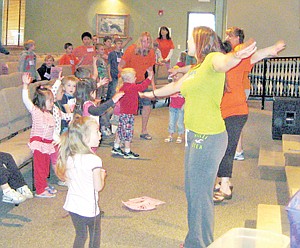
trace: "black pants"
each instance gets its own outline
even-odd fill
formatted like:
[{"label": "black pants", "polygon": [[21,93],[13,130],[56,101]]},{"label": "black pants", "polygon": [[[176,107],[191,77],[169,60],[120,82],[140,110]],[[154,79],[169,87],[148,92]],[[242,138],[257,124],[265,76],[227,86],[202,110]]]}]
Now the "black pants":
[{"label": "black pants", "polygon": [[87,229],[88,227],[90,239],[89,244],[89,248],[99,248],[100,246],[100,240],[101,232],[100,225],[101,221],[100,214],[94,217],[86,217],[70,212],[69,211],[76,232],[76,236],[74,241],[73,248],[84,248],[85,243],[87,238]]},{"label": "black pants", "polygon": [[240,135],[249,115],[239,115],[237,116],[231,116],[227,118],[224,119],[228,136],[228,145],[224,156],[220,164],[217,176],[220,177],[232,177],[233,163],[236,150]]},{"label": "black pants", "polygon": [[11,188],[16,189],[25,185],[26,183],[14,160],[12,156],[8,153],[0,152],[0,185],[2,185],[8,183]]}]

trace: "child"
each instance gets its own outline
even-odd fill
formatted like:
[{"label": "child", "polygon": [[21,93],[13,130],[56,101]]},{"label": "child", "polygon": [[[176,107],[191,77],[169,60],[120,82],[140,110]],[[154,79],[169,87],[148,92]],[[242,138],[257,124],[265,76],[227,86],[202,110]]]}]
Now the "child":
[{"label": "child", "polygon": [[[134,115],[137,114],[138,106],[138,92],[146,90],[148,86],[151,82],[153,75],[152,71],[148,70],[148,78],[140,84],[136,84],[136,71],[132,68],[126,68],[121,71],[121,77],[120,84],[124,85],[120,87],[120,91],[122,91],[126,94],[120,100],[120,109],[119,124],[115,139],[114,146],[111,153],[120,155],[124,157],[124,158],[135,159],[139,157],[139,155],[132,152],[130,146],[133,137],[134,125]],[[120,142],[124,142],[125,146],[124,152],[120,149]]]},{"label": "child", "polygon": [[180,54],[178,61],[176,64],[178,67],[184,67],[186,65],[186,61],[187,53],[184,51],[183,50]]},{"label": "child", "polygon": [[72,67],[72,73],[74,74],[77,67],[82,63],[83,59],[82,57],[81,62],[73,53],[73,45],[70,43],[65,43],[64,48],[66,53],[59,59],[59,65],[71,65]]},{"label": "child", "polygon": [[91,44],[92,40],[92,35],[88,32],[84,32],[81,36],[81,37],[83,44],[83,45],[77,47],[73,50],[73,54],[81,61],[82,61],[81,65],[92,65],[93,61],[93,57],[95,54],[95,49],[93,45]]},{"label": "child", "polygon": [[[178,134],[178,138],[177,136],[176,143],[178,144],[182,143],[182,137],[184,133],[184,106],[185,100],[181,94],[180,93],[176,93],[170,96],[169,115],[169,125],[168,132],[169,130],[169,135],[165,140],[165,142],[172,142],[173,140],[173,134],[175,133],[176,129],[176,125],[177,123]],[[176,82],[185,74],[178,72],[177,74],[173,75],[173,79],[175,83]],[[174,69],[179,68],[178,66],[174,66]]]},{"label": "child", "polygon": [[[62,108],[62,112],[70,114],[73,113],[74,108],[76,103],[76,99],[74,95],[76,91],[76,85],[78,80],[76,77],[72,76],[67,76],[62,79],[62,83],[64,92],[61,102]],[[65,132],[67,130],[68,126],[68,121],[66,120],[62,120],[61,129],[61,133]]]},{"label": "child", "polygon": [[2,152],[0,152],[0,185],[3,192],[2,201],[7,203],[18,204],[25,201],[26,199],[33,198],[33,194],[28,187],[19,169],[16,164],[16,163],[11,154]]},{"label": "child", "polygon": [[115,47],[113,45],[112,37],[110,36],[105,36],[103,39],[104,51],[103,58],[107,64],[108,62],[108,56],[110,52],[114,51]]},{"label": "child", "polygon": [[100,247],[100,235],[101,231],[100,226],[101,218],[98,203],[99,198],[98,193],[103,189],[106,175],[106,171],[102,169],[102,159],[92,152],[91,147],[98,147],[101,136],[97,122],[92,117],[82,117],[76,116],[70,124],[69,129],[61,138],[60,149],[60,154],[56,172],[59,178],[64,181],[67,180],[69,186],[67,195],[64,206],[65,210],[69,211],[76,232],[76,236],[74,242],[73,247],[84,247],[87,237],[87,230],[89,230],[90,241],[89,242],[89,247]]},{"label": "child", "polygon": [[122,56],[123,56],[122,47],[122,43],[123,43],[121,39],[116,39],[115,42],[115,50],[109,53],[108,58],[108,62],[107,71],[108,69],[109,82],[108,86],[107,95],[106,99],[111,99],[111,97],[115,94],[118,81],[118,66]]},{"label": "child", "polygon": [[114,106],[115,103],[119,101],[119,99],[124,95],[123,91],[116,94],[109,100],[99,105],[97,105],[96,100],[96,93],[97,87],[96,82],[92,79],[90,79],[86,78],[79,81],[77,85],[76,98],[76,106],[74,112],[83,116],[89,116],[93,117],[99,124],[99,116],[105,114],[108,109]]},{"label": "child", "polygon": [[21,52],[20,57],[19,64],[19,68],[18,68],[20,72],[29,72],[31,77],[33,78],[33,82],[35,82],[39,80],[40,79],[38,74],[36,70],[36,54],[34,53],[35,47],[35,42],[32,40],[27,40],[24,44],[24,46],[25,50]]},{"label": "child", "polygon": [[55,124],[54,118],[50,111],[52,111],[54,100],[52,92],[48,89],[42,86],[37,86],[34,96],[33,101],[29,100],[28,91],[29,85],[32,80],[29,73],[24,73],[22,77],[23,85],[22,98],[25,105],[32,117],[32,128],[31,130],[29,146],[33,153],[34,178],[34,182],[36,189],[35,197],[48,198],[55,197],[56,190],[51,186],[47,186],[47,178],[49,174],[50,164],[50,155],[54,153],[55,151],[53,143],[53,136]]},{"label": "child", "polygon": [[40,76],[41,80],[50,80],[51,78],[51,67],[55,67],[54,62],[54,57],[51,55],[47,55],[44,60],[46,62],[44,63],[43,63],[41,67],[37,69],[38,72]]}]

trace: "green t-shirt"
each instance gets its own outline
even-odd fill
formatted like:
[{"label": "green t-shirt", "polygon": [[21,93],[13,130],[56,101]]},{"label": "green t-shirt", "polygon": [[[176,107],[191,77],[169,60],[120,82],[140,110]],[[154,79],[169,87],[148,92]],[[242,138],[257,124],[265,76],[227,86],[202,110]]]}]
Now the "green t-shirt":
[{"label": "green t-shirt", "polygon": [[185,127],[193,132],[201,134],[217,134],[225,131],[226,130],[224,121],[221,114],[220,104],[223,95],[225,79],[225,73],[216,72],[213,67],[212,63],[212,59],[216,52],[207,55],[203,63],[193,68],[188,72],[188,76],[181,86],[181,94],[185,97],[184,117]]}]

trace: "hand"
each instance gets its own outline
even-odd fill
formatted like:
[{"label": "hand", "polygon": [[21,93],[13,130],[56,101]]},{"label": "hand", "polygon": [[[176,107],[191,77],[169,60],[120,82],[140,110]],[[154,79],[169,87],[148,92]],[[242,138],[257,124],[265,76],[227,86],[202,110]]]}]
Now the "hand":
[{"label": "hand", "polygon": [[279,52],[280,52],[285,49],[286,45],[284,41],[282,40],[280,40],[276,42],[271,48],[270,52],[270,56],[277,56]]},{"label": "hand", "polygon": [[58,76],[58,80],[62,81],[61,80],[65,77],[63,76],[62,75],[62,71],[60,71]]},{"label": "hand", "polygon": [[32,78],[30,74],[31,73],[25,72],[27,73],[23,73],[22,77],[22,81],[24,85],[28,85],[32,82]]},{"label": "hand", "polygon": [[253,39],[250,39],[244,43],[241,44],[235,47],[234,52],[234,57],[238,59],[242,59],[246,58],[250,56],[257,50],[256,43]]},{"label": "hand", "polygon": [[97,83],[97,87],[100,87],[105,85],[109,83],[109,79],[107,78],[100,78],[99,82]]},{"label": "hand", "polygon": [[151,69],[147,69],[148,77],[151,81],[152,80],[154,73],[152,67]]},{"label": "hand", "polygon": [[113,102],[115,103],[119,101],[119,99],[121,99],[124,95],[126,93],[122,92],[117,92],[112,98]]}]

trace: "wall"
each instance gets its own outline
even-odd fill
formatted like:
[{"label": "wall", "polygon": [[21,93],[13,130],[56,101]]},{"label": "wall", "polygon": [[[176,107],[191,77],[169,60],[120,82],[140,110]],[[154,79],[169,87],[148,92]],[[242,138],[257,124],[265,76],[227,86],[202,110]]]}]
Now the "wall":
[{"label": "wall", "polygon": [[[176,47],[173,61],[177,59],[180,51],[186,48],[187,11],[200,12],[215,12],[217,16],[217,32],[222,35],[224,31],[223,25],[243,27],[247,37],[254,37],[257,41],[259,47],[264,47],[269,45],[280,38],[285,39],[288,45],[286,51],[280,54],[286,56],[300,55],[299,43],[300,39],[299,0],[290,0],[286,1],[278,0],[270,0],[262,1],[254,0],[250,1],[246,0],[217,0],[216,7],[214,0],[208,3],[199,2],[198,0],[79,0],[68,1],[54,0],[48,1],[44,0],[26,0],[25,40],[30,38],[36,40],[37,46],[37,52],[63,52],[63,44],[66,42],[71,42],[76,46],[81,44],[80,34],[85,31],[89,31],[95,34],[95,17],[96,13],[110,14],[130,14],[130,27],[129,34],[135,40],[142,31],[149,31],[156,39],[158,27],[164,25],[172,28],[172,38]],[[158,14],[159,9],[164,9],[164,15],[160,17]],[[223,18],[222,14],[226,15],[227,10],[227,18]]]},{"label": "wall", "polygon": [[[187,11],[202,12],[215,12],[214,0],[209,3],[201,3],[196,0],[186,0],[184,4],[182,0],[107,0],[96,1],[86,0],[63,1],[59,0],[38,0],[26,0],[25,39],[34,39],[37,44],[36,51],[55,52],[63,52],[63,43],[70,42],[76,46],[81,44],[80,35],[85,31],[90,31],[93,35],[95,32],[96,19],[95,17],[96,13],[107,14],[130,14],[130,24],[129,35],[133,37],[134,42],[142,31],[149,31],[156,39],[159,26],[164,25],[172,28],[172,38],[176,48],[173,56],[176,61],[180,51],[186,48]],[[158,16],[158,10],[164,10],[164,16]],[[179,44],[181,49],[177,49]]]},{"label": "wall", "polygon": [[243,28],[246,35],[246,39],[252,37],[257,41],[258,47],[265,47],[271,45],[277,40],[282,39],[286,41],[287,45],[286,50],[281,53],[280,56],[300,56],[300,0],[267,0],[263,1],[259,0],[253,0],[249,1],[245,0],[227,0],[227,26],[238,26]]}]

